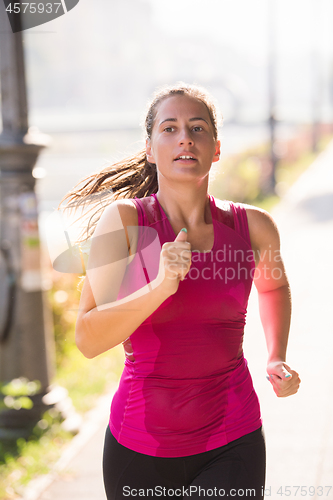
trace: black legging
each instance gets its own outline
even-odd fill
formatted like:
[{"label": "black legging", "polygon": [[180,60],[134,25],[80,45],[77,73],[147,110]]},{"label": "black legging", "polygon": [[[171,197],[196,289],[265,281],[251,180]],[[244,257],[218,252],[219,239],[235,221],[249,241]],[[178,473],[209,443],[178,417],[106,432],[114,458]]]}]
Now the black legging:
[{"label": "black legging", "polygon": [[164,458],[150,456],[133,451],[119,444],[113,436],[108,426],[106,431],[103,461],[104,484],[108,500],[116,500],[136,497],[161,498],[185,498],[198,499],[204,497],[227,497],[237,499],[249,498],[258,500],[263,498],[263,492],[265,480],[265,442],[263,433],[261,428],[217,449],[185,457],[175,458]]}]

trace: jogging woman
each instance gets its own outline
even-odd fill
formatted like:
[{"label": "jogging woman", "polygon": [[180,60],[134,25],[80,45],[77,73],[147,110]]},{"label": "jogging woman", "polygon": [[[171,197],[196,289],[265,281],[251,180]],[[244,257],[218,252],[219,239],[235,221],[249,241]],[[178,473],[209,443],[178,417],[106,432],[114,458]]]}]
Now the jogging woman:
[{"label": "jogging woman", "polygon": [[106,431],[103,465],[106,497],[113,500],[134,496],[197,498],[204,496],[262,499],[265,480],[265,446],[259,405],[242,347],[248,297],[253,281],[258,291],[260,312],[268,349],[267,375],[277,396],[284,397],[297,393],[300,382],[298,374],[285,363],[291,310],[290,289],[280,252],[279,235],[272,217],[265,211],[251,206],[216,199],[208,193],[208,182],[212,163],[219,160],[218,117],[213,103],[206,91],[199,87],[180,84],[155,93],[146,118],[146,147],[136,155],[115,164],[86,180],[85,184],[69,194],[72,206],[94,202],[96,207],[87,232],[93,238],[76,327],[77,346],[86,357],[92,358],[123,342],[126,359],[119,387],[112,401],[110,421]]}]

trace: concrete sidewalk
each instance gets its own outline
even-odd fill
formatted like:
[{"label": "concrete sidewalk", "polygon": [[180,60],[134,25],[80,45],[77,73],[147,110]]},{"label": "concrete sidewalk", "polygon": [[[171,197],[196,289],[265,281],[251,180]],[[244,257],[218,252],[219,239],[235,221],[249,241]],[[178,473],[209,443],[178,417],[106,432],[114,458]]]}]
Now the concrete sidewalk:
[{"label": "concrete sidewalk", "polygon": [[[286,486],[290,486],[291,498],[333,498],[333,380],[332,376],[333,356],[333,290],[333,145],[332,141],[327,149],[301,177],[274,211],[273,215],[280,230],[282,253],[290,282],[293,301],[293,313],[287,359],[288,364],[299,373],[302,381],[299,392],[292,397],[281,399],[276,397],[268,382],[264,380],[264,364],[266,349],[256,304],[256,294],[252,294],[248,320],[246,343],[244,347],[261,405],[267,444],[267,487],[271,487],[271,498],[282,498],[278,489],[287,496]],[[297,486],[304,486],[303,490],[297,490]]]},{"label": "concrete sidewalk", "polygon": [[[297,395],[283,399],[277,398],[266,378],[265,368],[267,355],[263,331],[259,319],[256,291],[251,294],[245,339],[244,350],[261,404],[267,444],[267,465],[266,498],[280,499],[287,495],[293,498],[333,499],[333,379],[332,375],[333,357],[333,319],[332,315],[333,289],[333,141],[327,149],[289,191],[285,198],[274,211],[273,215],[280,230],[283,255],[291,285],[293,298],[293,316],[287,361],[292,368],[299,372],[302,380],[301,389]],[[35,483],[26,491],[25,500],[105,500],[102,477],[101,462],[104,436],[112,394],[102,399],[90,415],[81,433],[74,439],[58,465],[58,470],[43,483]]]}]

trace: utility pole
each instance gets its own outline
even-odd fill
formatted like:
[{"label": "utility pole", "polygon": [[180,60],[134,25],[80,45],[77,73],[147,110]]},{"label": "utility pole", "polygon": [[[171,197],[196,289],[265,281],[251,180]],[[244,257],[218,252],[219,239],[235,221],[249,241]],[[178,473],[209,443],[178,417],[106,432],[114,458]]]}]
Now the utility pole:
[{"label": "utility pole", "polygon": [[271,168],[267,183],[267,193],[275,193],[276,177],[276,169],[278,160],[275,149],[276,139],[276,127],[277,123],[276,114],[276,32],[275,28],[276,22],[276,4],[275,0],[268,0],[268,14],[269,18],[268,22],[269,36],[269,50],[268,73],[269,108],[269,113],[268,122],[270,134],[270,152]]},{"label": "utility pole", "polygon": [[[38,230],[38,212],[35,191],[35,180],[31,174],[41,149],[47,145],[39,139],[39,134],[29,132],[23,44],[21,31],[13,33],[2,1],[0,1],[0,62],[1,84],[1,105],[3,129],[0,138],[0,236],[2,275],[7,277],[1,281],[0,290],[2,309],[5,319],[1,321],[0,344],[0,383],[8,382],[16,378],[25,377],[31,381],[38,380],[41,387],[40,392],[33,397],[34,406],[32,410],[23,410],[7,409],[0,411],[0,437],[24,435],[31,422],[37,421],[47,406],[45,396],[50,394],[49,382],[53,375],[54,351],[50,311],[47,307],[42,288],[40,261],[40,244]],[[16,16],[17,22],[21,22],[20,16]]]}]

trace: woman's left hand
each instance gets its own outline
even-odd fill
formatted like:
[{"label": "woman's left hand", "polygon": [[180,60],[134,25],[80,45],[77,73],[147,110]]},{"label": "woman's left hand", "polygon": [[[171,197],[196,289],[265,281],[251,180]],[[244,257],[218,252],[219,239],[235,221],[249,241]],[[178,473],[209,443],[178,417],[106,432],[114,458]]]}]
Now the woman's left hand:
[{"label": "woman's left hand", "polygon": [[298,373],[290,368],[285,362],[281,361],[277,361],[268,363],[266,370],[268,375],[268,379],[271,383],[273,387],[274,391],[278,397],[286,397],[294,394],[298,391],[301,381]]}]

